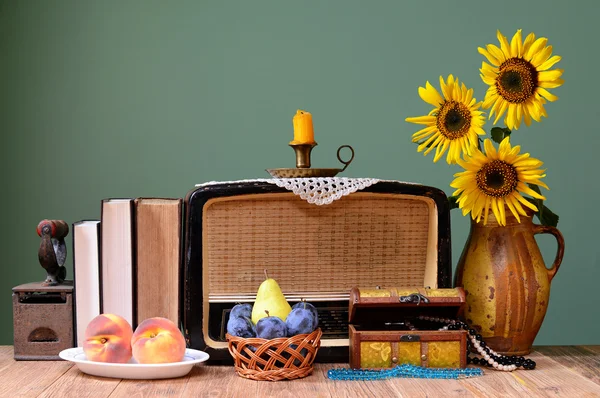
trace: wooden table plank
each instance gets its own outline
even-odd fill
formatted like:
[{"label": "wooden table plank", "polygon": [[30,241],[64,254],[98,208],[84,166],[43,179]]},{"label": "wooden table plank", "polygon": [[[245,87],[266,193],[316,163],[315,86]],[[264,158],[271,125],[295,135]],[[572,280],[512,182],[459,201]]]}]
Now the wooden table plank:
[{"label": "wooden table plank", "polygon": [[[580,346],[580,347],[593,352],[596,353],[600,354],[600,345],[595,345],[597,346]],[[578,347],[576,346],[569,346],[572,347]]]},{"label": "wooden table plank", "polygon": [[108,395],[112,398],[117,397],[125,397],[134,398],[138,397],[142,398],[149,397],[181,397],[190,377],[190,373],[186,376],[172,379],[154,380],[132,380],[122,379],[116,388]]},{"label": "wooden table plank", "polygon": [[529,357],[538,363],[535,371],[521,371],[512,376],[519,377],[518,381],[533,391],[535,396],[570,397],[596,397],[600,396],[600,386],[583,376],[556,361],[552,358],[537,352],[533,352]]},{"label": "wooden table plank", "polygon": [[326,374],[329,369],[336,368],[347,368],[348,364],[318,364],[317,369],[323,378],[320,384],[326,387],[332,397],[374,397],[403,396],[397,393],[392,380],[364,381],[347,381],[331,380],[327,378]]},{"label": "wooden table plank", "polygon": [[[39,397],[55,397],[59,398],[72,397],[89,397],[98,398],[109,397],[121,381],[121,379],[102,378],[88,375],[81,372],[76,366],[73,366],[65,373],[40,394]],[[69,364],[67,361],[61,363]]]},{"label": "wooden table plank", "polygon": [[258,382],[242,378],[237,375],[232,367],[226,366],[216,366],[196,365],[190,373],[189,379],[183,392],[182,397],[211,397],[215,398],[228,397],[253,397],[258,396]]},{"label": "wooden table plank", "polygon": [[6,361],[13,359],[14,351],[12,346],[0,346],[0,364],[4,363]]},{"label": "wooden table plank", "polygon": [[581,375],[600,385],[600,347],[590,347],[590,348],[574,346],[546,346],[542,347],[536,347],[536,352],[539,352],[551,358],[560,364],[567,367],[572,370]]},{"label": "wooden table plank", "polygon": [[13,358],[13,346],[0,347],[0,397],[36,397],[41,393],[51,384],[60,377],[72,367],[71,363],[60,361],[15,361]]},{"label": "wooden table plank", "polygon": [[600,396],[600,346],[558,347],[536,347],[536,351],[530,357],[537,361],[538,367],[533,371],[500,372],[485,368],[485,376],[461,380],[396,379],[366,382],[329,380],[326,375],[328,370],[334,367],[348,367],[344,364],[317,364],[313,375],[290,382],[260,382],[244,379],[238,376],[232,367],[197,365],[188,376],[176,379],[143,381],[100,378],[83,374],[72,364],[62,361],[14,361],[12,347],[0,347],[0,397],[56,397],[63,398],[68,396],[89,397],[124,397],[128,398],[152,396],[185,397],[324,397],[361,397],[384,396],[413,397],[435,396],[478,397],[546,397],[577,397]]},{"label": "wooden table plank", "polygon": [[258,392],[257,397],[292,398],[313,398],[311,397],[327,398],[331,397],[330,392],[325,388],[325,384],[329,381],[321,370],[322,365],[317,364],[314,368],[313,374],[303,378],[291,381],[271,382],[262,381],[258,383]]}]

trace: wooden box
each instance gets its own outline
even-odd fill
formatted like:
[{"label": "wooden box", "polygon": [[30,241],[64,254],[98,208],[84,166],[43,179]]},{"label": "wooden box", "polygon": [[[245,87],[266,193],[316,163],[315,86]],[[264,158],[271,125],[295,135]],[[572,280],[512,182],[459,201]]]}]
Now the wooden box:
[{"label": "wooden box", "polygon": [[421,185],[395,182],[381,182],[323,206],[308,203],[290,191],[265,181],[216,183],[200,186],[189,192],[185,199],[184,212],[185,230],[183,284],[183,327],[188,346],[208,352],[211,358],[210,363],[231,363],[224,332],[230,309],[238,302],[253,303],[258,287],[264,279],[264,269],[277,281],[291,306],[303,298],[317,307],[323,332],[317,361],[348,362],[348,297],[352,286],[418,286],[451,287],[449,201],[442,190]]},{"label": "wooden box", "polygon": [[465,300],[465,293],[462,288],[448,289],[414,288],[362,289],[356,287],[351,290],[349,308],[350,367],[355,369],[362,368],[386,368],[405,363],[428,367],[465,368],[467,363],[467,330],[439,330],[444,324],[422,319],[420,317],[455,319]]},{"label": "wooden box", "polygon": [[73,319],[73,286],[72,281],[66,281],[60,286],[44,286],[40,283],[30,283],[17,286],[12,288],[13,308],[14,344],[14,360],[60,360],[58,354],[63,350],[74,346]]}]

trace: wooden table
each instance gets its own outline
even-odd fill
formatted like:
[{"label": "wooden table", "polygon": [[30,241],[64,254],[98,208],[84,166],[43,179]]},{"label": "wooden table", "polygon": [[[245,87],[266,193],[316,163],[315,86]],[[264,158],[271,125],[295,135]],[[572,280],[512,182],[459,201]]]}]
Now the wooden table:
[{"label": "wooden table", "polygon": [[365,382],[328,380],[325,374],[329,368],[343,364],[317,364],[313,375],[299,380],[283,382],[257,382],[241,378],[236,375],[232,367],[196,366],[188,376],[176,379],[148,381],[109,379],[89,376],[82,373],[68,361],[14,361],[12,346],[0,346],[0,397],[126,397],[130,398],[143,397],[318,397],[455,397],[505,397],[514,396],[537,397],[600,397],[600,346],[539,347],[529,356],[537,362],[537,369],[532,371],[521,370],[509,373],[485,369],[485,376],[461,380],[439,380],[397,379]]}]

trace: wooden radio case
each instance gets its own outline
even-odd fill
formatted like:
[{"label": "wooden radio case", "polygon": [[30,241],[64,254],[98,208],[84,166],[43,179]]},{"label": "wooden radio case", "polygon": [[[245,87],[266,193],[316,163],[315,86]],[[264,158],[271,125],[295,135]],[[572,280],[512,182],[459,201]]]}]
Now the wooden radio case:
[{"label": "wooden radio case", "polygon": [[442,190],[421,185],[396,182],[379,182],[365,189],[323,206],[310,204],[286,189],[264,181],[242,181],[230,183],[213,183],[199,186],[186,195],[184,210],[185,228],[183,286],[183,327],[188,346],[208,352],[211,358],[210,363],[232,363],[225,338],[225,331],[230,309],[238,302],[253,303],[258,287],[264,279],[264,269],[278,282],[290,305],[304,299],[318,308],[323,337],[317,360],[323,362],[344,362],[348,360],[348,300],[351,287],[420,286],[442,288],[451,286],[449,201]]}]

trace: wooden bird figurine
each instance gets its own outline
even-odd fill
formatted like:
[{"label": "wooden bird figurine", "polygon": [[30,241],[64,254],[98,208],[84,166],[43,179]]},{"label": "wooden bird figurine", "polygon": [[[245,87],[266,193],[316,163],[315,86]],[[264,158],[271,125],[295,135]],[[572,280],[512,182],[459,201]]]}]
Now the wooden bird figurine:
[{"label": "wooden bird figurine", "polygon": [[60,284],[66,279],[66,269],[63,265],[66,259],[67,251],[64,239],[68,234],[69,230],[68,224],[61,220],[42,220],[37,227],[37,233],[41,238],[41,242],[38,254],[39,261],[42,267],[46,270],[47,274],[46,280],[42,284],[42,286],[55,286]]}]

